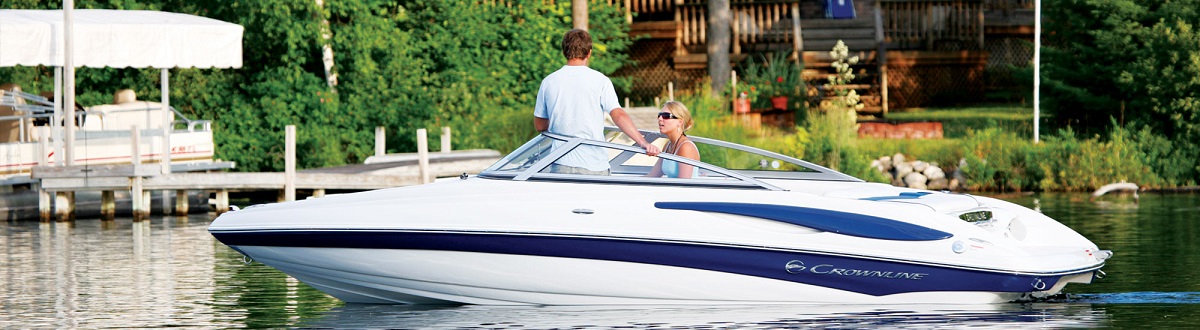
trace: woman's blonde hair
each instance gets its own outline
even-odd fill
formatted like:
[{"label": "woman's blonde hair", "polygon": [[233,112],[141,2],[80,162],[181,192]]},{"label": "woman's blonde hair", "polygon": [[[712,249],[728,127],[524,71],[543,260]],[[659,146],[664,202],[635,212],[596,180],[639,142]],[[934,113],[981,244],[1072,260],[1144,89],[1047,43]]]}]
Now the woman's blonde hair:
[{"label": "woman's blonde hair", "polygon": [[689,110],[684,104],[678,101],[667,101],[662,108],[663,110],[670,113],[681,120],[684,133],[692,127],[694,123]]}]

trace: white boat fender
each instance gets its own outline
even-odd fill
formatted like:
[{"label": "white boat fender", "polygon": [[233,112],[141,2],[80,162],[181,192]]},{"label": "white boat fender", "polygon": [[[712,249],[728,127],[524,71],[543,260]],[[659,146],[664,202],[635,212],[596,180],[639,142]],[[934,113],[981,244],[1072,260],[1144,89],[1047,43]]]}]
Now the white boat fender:
[{"label": "white boat fender", "polygon": [[1138,192],[1140,189],[1136,183],[1121,182],[1108,184],[1101,187],[1094,191],[1090,199],[1093,200],[1109,192],[1116,190],[1121,190],[1132,191],[1134,200],[1136,201],[1139,199]]}]

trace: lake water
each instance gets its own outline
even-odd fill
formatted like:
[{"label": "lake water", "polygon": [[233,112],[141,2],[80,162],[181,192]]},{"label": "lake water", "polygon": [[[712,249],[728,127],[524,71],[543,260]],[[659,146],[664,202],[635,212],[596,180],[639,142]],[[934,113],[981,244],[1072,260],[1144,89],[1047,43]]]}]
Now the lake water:
[{"label": "lake water", "polygon": [[956,305],[710,306],[528,307],[347,305],[259,263],[245,264],[241,255],[213,239],[205,230],[212,216],[160,217],[148,222],[81,220],[71,223],[7,222],[0,225],[0,328],[119,328],[144,327],[227,328],[471,328],[482,329],[517,328],[529,329],[684,328],[941,328],[981,327],[986,328],[1194,328],[1200,319],[1200,195],[1142,195],[1138,203],[1128,196],[1107,196],[1091,202],[1085,194],[1040,194],[999,197],[1039,210],[1065,223],[1116,254],[1104,269],[1110,276],[1089,285],[1069,285],[1069,298],[1049,302],[972,306]]}]

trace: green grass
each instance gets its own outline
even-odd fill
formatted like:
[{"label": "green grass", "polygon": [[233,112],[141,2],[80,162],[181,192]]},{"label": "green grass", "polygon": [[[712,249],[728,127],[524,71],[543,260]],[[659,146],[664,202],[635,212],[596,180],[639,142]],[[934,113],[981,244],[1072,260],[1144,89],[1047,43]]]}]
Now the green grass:
[{"label": "green grass", "polygon": [[1004,131],[1013,132],[1017,136],[1032,136],[1033,108],[1011,105],[983,106],[952,108],[917,108],[891,112],[887,115],[886,120],[899,122],[932,121],[942,122],[944,139],[889,139],[859,138],[858,143],[860,150],[868,156],[874,158],[902,153],[908,158],[938,163],[943,166],[957,167],[958,160],[963,158],[965,151],[963,138],[968,137],[968,131],[997,127]]},{"label": "green grass", "polygon": [[1005,106],[990,106],[951,108],[919,108],[902,110],[888,113],[885,119],[889,121],[937,121],[943,123],[943,138],[962,138],[967,136],[967,130],[995,127],[1012,132],[1020,136],[1032,136],[1033,128],[1033,108],[1007,105]]}]

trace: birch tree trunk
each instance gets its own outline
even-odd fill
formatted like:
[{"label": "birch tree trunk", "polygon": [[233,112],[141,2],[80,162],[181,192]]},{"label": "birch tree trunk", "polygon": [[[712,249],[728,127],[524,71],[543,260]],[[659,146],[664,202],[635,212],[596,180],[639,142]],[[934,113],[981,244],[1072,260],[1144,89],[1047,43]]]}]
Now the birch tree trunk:
[{"label": "birch tree trunk", "polygon": [[324,0],[315,0],[317,6],[320,11],[318,13],[321,19],[322,53],[322,61],[324,65],[326,79],[329,87],[332,92],[336,92],[337,78],[337,74],[334,65],[334,54],[332,48],[332,43],[331,39],[332,35],[328,19],[324,14]]}]

